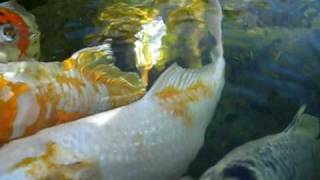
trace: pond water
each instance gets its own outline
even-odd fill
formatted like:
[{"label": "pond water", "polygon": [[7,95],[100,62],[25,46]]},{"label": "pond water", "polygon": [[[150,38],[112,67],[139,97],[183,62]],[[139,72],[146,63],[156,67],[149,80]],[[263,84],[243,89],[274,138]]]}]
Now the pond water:
[{"label": "pond water", "polygon": [[[287,126],[300,106],[306,104],[308,113],[320,116],[320,1],[316,0],[222,0],[222,4],[224,12],[223,29],[224,52],[226,61],[226,83],[221,100],[219,104],[212,122],[207,131],[205,143],[198,156],[189,169],[188,174],[195,177],[201,174],[231,149],[250,140],[269,134],[279,132]],[[76,50],[88,45],[85,37],[95,32],[94,21],[100,8],[117,1],[107,0],[67,0],[63,1],[51,0],[41,0],[25,1],[21,0],[22,4],[36,16],[42,36],[41,38],[42,60],[47,61],[63,60]]]}]

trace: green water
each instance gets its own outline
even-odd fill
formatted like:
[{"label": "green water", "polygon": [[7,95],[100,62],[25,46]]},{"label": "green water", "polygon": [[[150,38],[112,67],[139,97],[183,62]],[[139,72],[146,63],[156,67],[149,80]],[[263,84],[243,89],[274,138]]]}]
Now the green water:
[{"label": "green water", "polygon": [[[223,23],[223,38],[226,63],[226,86],[212,122],[208,129],[205,144],[194,163],[189,168],[189,174],[196,177],[213,164],[231,149],[250,140],[269,134],[278,132],[286,127],[299,107],[303,104],[307,104],[307,112],[320,117],[320,1],[314,0],[224,0],[222,3],[225,15]],[[116,1],[84,0],[67,0],[63,1],[51,0],[38,0],[28,1],[20,0],[36,17],[42,34],[42,60],[47,61],[63,60],[76,50],[88,45],[84,37],[95,32],[94,23],[99,9]]]}]

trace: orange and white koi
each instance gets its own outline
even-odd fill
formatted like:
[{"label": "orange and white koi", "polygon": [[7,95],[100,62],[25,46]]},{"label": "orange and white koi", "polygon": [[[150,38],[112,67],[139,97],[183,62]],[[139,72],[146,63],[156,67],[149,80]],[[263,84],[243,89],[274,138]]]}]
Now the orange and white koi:
[{"label": "orange and white koi", "polygon": [[136,73],[126,73],[121,71],[112,64],[112,53],[108,43],[100,46],[84,49],[76,53],[68,59],[62,62],[46,63],[42,63],[33,61],[23,62],[16,62],[4,64],[0,64],[0,143],[23,136],[30,135],[44,128],[69,121],[75,120],[82,117],[126,104],[136,100],[142,96],[145,90],[142,82]]},{"label": "orange and white koi", "polygon": [[8,1],[10,2],[0,3],[0,62],[10,62],[24,60],[32,58],[38,58],[40,50],[40,35],[34,16],[26,11],[23,7],[19,6],[15,1]]},{"label": "orange and white koi", "polygon": [[[43,130],[32,136],[17,140],[11,142],[0,149],[0,179],[104,179],[123,180],[178,179],[186,170],[189,164],[195,157],[203,143],[206,129],[212,117],[217,104],[220,98],[224,83],[224,72],[225,62],[221,51],[220,53],[211,56],[211,63],[197,69],[184,69],[175,64],[168,68],[156,81],[144,97],[134,103],[111,110],[93,115]],[[208,23],[220,22],[211,27],[220,28],[221,10],[217,0],[210,0],[210,9],[212,13],[207,16]],[[217,44],[216,51],[223,48],[221,44]],[[216,33],[214,37],[221,37]],[[212,32],[221,32],[217,30]]]}]

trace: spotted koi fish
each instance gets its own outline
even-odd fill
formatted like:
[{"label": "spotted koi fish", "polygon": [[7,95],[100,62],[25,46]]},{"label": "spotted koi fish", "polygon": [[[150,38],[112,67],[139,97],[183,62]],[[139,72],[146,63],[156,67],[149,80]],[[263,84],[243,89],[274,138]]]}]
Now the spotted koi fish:
[{"label": "spotted koi fish", "polygon": [[[200,68],[192,69],[185,69],[175,64],[171,65],[155,82],[143,98],[131,104],[83,118],[43,130],[34,135],[11,142],[0,149],[0,179],[106,179],[123,180],[128,179],[132,180],[167,179],[178,179],[186,170],[189,164],[194,159],[204,140],[205,131],[212,117],[217,104],[220,98],[224,83],[224,72],[225,62],[221,52],[211,54],[210,63]],[[210,15],[206,16],[208,23],[216,23],[212,27],[220,29],[221,9],[217,0],[210,0]],[[220,30],[215,30],[214,36],[220,38]],[[215,49],[217,52],[223,46],[219,43]]]},{"label": "spotted koi fish", "polygon": [[39,58],[40,46],[40,35],[34,16],[26,11],[23,7],[19,6],[15,1],[8,1],[10,2],[0,3],[0,62],[10,62],[31,59],[35,59]]},{"label": "spotted koi fish", "polygon": [[112,54],[109,44],[106,44],[95,47],[87,48],[77,52],[68,59],[62,62],[46,63],[42,63],[33,61],[23,62],[17,62],[5,64],[0,64],[0,142],[5,142],[9,140],[32,134],[44,128],[77,119],[82,117],[126,104],[140,98],[144,93],[144,86],[137,74],[133,73],[126,73],[121,71],[112,64]]}]

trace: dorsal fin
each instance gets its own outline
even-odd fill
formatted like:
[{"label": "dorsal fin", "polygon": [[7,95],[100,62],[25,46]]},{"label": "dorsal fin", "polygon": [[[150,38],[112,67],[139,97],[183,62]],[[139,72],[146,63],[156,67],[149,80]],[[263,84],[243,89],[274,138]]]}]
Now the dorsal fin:
[{"label": "dorsal fin", "polygon": [[127,104],[140,98],[145,92],[145,87],[143,82],[139,76],[136,72],[126,72],[122,71],[117,67],[113,64],[114,60],[112,51],[110,45],[106,43],[102,45],[83,49],[75,53],[68,59],[63,62],[62,66],[66,71],[74,69],[78,70],[82,75],[93,81],[102,83],[107,85],[110,94],[111,104],[112,107],[116,107]]},{"label": "dorsal fin", "polygon": [[284,132],[288,133],[292,133],[304,135],[313,138],[317,138],[319,134],[320,130],[320,127],[319,120],[317,117],[307,114],[304,113],[306,107],[304,104],[298,111],[293,120],[289,125],[284,131]]},{"label": "dorsal fin", "polygon": [[219,57],[223,55],[223,50],[222,35],[222,31],[221,26],[223,15],[221,6],[219,2],[219,0],[208,0],[208,9],[206,13],[206,21],[208,28],[209,32],[213,35],[216,40],[216,46],[211,54],[215,56],[215,57]]}]

